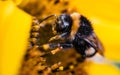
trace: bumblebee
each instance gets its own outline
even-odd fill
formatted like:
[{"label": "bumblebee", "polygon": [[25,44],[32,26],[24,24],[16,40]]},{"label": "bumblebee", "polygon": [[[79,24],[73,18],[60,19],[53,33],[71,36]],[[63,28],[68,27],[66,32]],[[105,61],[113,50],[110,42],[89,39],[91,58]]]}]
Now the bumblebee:
[{"label": "bumblebee", "polygon": [[55,16],[56,18],[54,24],[52,25],[52,29],[55,35],[56,36],[51,37],[49,40],[49,42],[57,40],[64,40],[64,42],[54,43],[55,42],[45,44],[41,46],[38,47],[41,49],[47,50],[51,49],[55,49],[56,50],[52,50],[51,53],[54,54],[59,51],[62,50],[66,50],[68,48],[73,48],[80,54],[83,59],[85,59],[85,58],[94,56],[97,52],[98,53],[102,55],[103,55],[104,49],[101,43],[96,35],[90,22],[87,18],[80,14],[75,12],[76,13],[68,14],[64,13],[59,16],[53,15],[51,15],[41,21],[40,23],[51,17]]},{"label": "bumblebee", "polygon": [[[45,75],[60,73],[60,75],[62,75],[62,71],[63,72],[67,73],[63,75],[69,74],[68,73],[69,71],[70,75],[83,75],[81,74],[77,74],[78,70],[81,69],[82,71],[82,67],[80,67],[84,64],[78,64],[81,63],[87,58],[92,57],[97,53],[103,55],[104,51],[104,49],[101,43],[97,37],[92,27],[92,25],[90,21],[87,18],[80,14],[75,12],[76,13],[68,14],[64,13],[58,16],[54,15],[55,14],[48,16],[40,21],[36,18],[34,16],[30,33],[29,44],[27,52],[26,52],[22,67],[21,68],[20,75],[25,75],[30,73],[31,75],[31,71],[35,73]],[[50,31],[51,32],[48,32],[44,35],[42,37],[42,33],[44,29],[44,28]],[[59,56],[59,53],[64,54],[62,53],[66,54],[66,55],[65,56]],[[70,51],[64,53],[63,51],[67,50],[68,48],[69,50]],[[51,20],[49,25],[47,20],[49,19]],[[67,59],[69,59],[69,61],[63,61]],[[59,52],[58,55],[58,57],[55,56],[57,56],[57,52]],[[86,75],[84,71],[83,69],[83,71],[84,75]],[[46,35],[50,33],[51,33],[49,37],[49,35]],[[72,52],[74,54],[72,54],[68,52]],[[31,66],[29,66],[25,64],[29,64]],[[54,61],[51,60],[52,58],[52,56]],[[59,57],[63,60],[59,60],[60,58]],[[50,18],[53,17],[53,19],[51,19]],[[52,34],[53,32],[54,34],[54,35]],[[64,57],[66,58],[64,59],[63,57]],[[47,36],[47,40],[46,38]],[[72,47],[72,51],[71,49]],[[66,53],[68,53],[67,55]],[[57,58],[58,60],[56,60]],[[27,71],[26,69],[27,67]],[[43,41],[44,40],[46,41]],[[49,62],[50,61],[50,64]]]}]

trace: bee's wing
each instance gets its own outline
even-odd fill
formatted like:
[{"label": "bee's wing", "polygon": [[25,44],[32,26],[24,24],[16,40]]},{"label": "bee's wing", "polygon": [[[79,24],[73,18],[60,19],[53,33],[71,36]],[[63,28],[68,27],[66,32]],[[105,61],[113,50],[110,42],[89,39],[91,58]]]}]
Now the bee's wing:
[{"label": "bee's wing", "polygon": [[99,54],[104,55],[104,48],[98,37],[97,37],[95,33],[91,33],[93,34],[91,35],[86,38],[88,42],[90,42],[93,47],[97,50]]}]

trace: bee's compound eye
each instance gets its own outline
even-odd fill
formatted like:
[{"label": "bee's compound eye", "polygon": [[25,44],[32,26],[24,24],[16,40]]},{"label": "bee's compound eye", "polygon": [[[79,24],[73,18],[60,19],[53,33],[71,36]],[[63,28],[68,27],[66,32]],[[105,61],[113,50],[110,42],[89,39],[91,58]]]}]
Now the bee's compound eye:
[{"label": "bee's compound eye", "polygon": [[64,27],[65,27],[69,26],[71,21],[70,20],[70,16],[66,14],[62,14],[64,15],[60,15],[62,16],[60,17]]},{"label": "bee's compound eye", "polygon": [[55,30],[58,32],[68,32],[71,28],[72,23],[72,19],[71,19],[70,15],[66,14],[61,14],[57,19],[55,25],[56,23],[55,28]]}]

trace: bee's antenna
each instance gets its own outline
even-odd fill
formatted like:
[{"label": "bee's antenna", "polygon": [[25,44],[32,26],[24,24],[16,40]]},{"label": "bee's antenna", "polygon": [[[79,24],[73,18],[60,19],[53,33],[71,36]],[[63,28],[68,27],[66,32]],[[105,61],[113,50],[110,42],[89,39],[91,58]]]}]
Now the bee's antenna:
[{"label": "bee's antenna", "polygon": [[57,17],[55,14],[51,14],[53,15],[48,16],[39,22],[41,23],[46,20],[52,17],[58,18]]}]

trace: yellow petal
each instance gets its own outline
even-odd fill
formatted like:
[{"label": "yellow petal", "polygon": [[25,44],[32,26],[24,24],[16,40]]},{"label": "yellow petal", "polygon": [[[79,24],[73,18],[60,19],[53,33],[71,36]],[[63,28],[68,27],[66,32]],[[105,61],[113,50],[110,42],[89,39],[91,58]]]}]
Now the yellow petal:
[{"label": "yellow petal", "polygon": [[114,66],[109,64],[101,64],[91,63],[90,65],[85,68],[88,74],[89,75],[120,75],[120,71]]},{"label": "yellow petal", "polygon": [[24,0],[13,0],[16,5],[18,5]]},{"label": "yellow petal", "polygon": [[17,70],[19,69],[22,57],[25,52],[26,48],[25,50],[27,43],[27,39],[29,35],[29,33],[31,22],[31,16],[22,11],[15,6],[12,1],[0,1],[0,73],[1,73],[0,75],[15,75],[17,74]]}]

